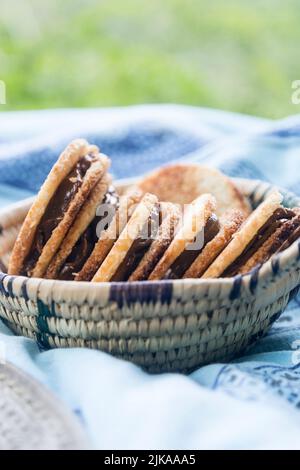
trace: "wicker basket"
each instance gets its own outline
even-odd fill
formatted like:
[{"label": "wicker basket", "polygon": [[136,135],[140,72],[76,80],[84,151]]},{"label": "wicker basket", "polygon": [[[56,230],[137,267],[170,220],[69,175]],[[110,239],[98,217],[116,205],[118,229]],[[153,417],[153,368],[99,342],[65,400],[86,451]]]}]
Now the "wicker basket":
[{"label": "wicker basket", "polygon": [[[187,372],[207,363],[227,360],[237,355],[264,334],[285,308],[300,284],[300,243],[296,242],[293,246],[250,274],[229,279],[203,280],[184,280],[126,283],[96,283],[54,281],[10,276],[0,273],[0,315],[11,329],[18,334],[34,338],[43,348],[66,347],[86,347],[98,349],[132,362],[153,373],[170,371]],[[31,202],[27,200],[0,213],[0,256],[6,263],[18,231]],[[259,204],[272,188],[269,184],[251,180],[236,180],[237,184],[250,199],[253,207]],[[290,207],[300,204],[299,199],[285,191],[285,206]]]}]

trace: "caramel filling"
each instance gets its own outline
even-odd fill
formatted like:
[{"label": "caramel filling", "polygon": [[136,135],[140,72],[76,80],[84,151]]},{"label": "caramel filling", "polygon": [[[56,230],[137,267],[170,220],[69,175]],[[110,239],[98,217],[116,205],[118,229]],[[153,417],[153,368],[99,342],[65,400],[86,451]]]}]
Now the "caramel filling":
[{"label": "caramel filling", "polygon": [[111,280],[116,282],[127,281],[131,274],[137,267],[144,255],[151,245],[157,233],[159,226],[161,222],[161,215],[159,211],[159,207],[160,206],[156,205],[153,210],[144,227],[139,237],[134,240],[124,259],[113,276]]},{"label": "caramel filling", "polygon": [[35,237],[29,253],[24,263],[22,271],[22,275],[29,275],[37,262],[45,245],[50,238],[54,230],[59,224],[63,218],[65,213],[68,209],[73,198],[81,186],[85,175],[92,163],[94,159],[93,155],[86,155],[80,159],[72,170],[60,184],[50,201],[36,231]]},{"label": "caramel filling", "polygon": [[293,211],[282,207],[277,209],[274,213],[261,228],[243,252],[223,273],[222,277],[231,277],[236,275],[242,267],[273,234],[279,228],[288,220],[292,219],[296,215]]},{"label": "caramel filling", "polygon": [[165,279],[180,279],[198,256],[202,251],[207,243],[209,243],[218,233],[220,229],[220,224],[218,219],[216,215],[212,214],[208,219],[204,228],[194,239],[202,239],[201,247],[195,249],[192,244],[187,245],[185,249],[176,259],[170,267],[165,276]]}]

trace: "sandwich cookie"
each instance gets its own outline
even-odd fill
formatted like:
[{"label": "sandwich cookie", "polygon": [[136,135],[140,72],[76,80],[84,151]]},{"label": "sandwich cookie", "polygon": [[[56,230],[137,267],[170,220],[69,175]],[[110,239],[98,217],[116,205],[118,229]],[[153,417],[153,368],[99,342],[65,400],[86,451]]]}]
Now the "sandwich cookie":
[{"label": "sandwich cookie", "polygon": [[136,184],[143,192],[149,192],[154,194],[158,197],[160,201],[167,201],[183,205],[190,203],[199,196],[206,193],[212,194],[215,198],[217,202],[216,214],[219,216],[230,209],[237,209],[249,215],[251,211],[250,203],[242,194],[232,180],[216,169],[211,168],[196,164],[174,164],[159,169],[151,173]]},{"label": "sandwich cookie", "polygon": [[[281,204],[284,197],[277,191],[273,191],[258,207],[250,216],[235,235],[230,243],[205,272],[202,278],[230,277],[239,274],[243,274],[247,272],[257,265],[268,260],[295,232],[298,220],[295,212],[289,209],[285,209]],[[293,219],[292,223],[288,222]],[[272,244],[276,241],[275,245]]]},{"label": "sandwich cookie", "polygon": [[225,248],[229,243],[234,235],[241,226],[245,219],[244,213],[238,210],[232,210],[224,214],[220,220],[221,227],[219,233],[206,245],[190,267],[184,274],[183,278],[200,278],[210,265]]},{"label": "sandwich cookie", "polygon": [[216,236],[220,228],[219,220],[215,214],[216,204],[215,198],[209,194],[204,194],[196,199],[188,206],[186,211],[183,216],[181,224],[176,233],[174,238],[164,254],[150,275],[148,280],[171,279],[180,279],[198,256],[206,245]]},{"label": "sandwich cookie", "polygon": [[177,205],[170,203],[162,203],[160,204],[162,215],[162,222],[158,230],[158,233],[155,239],[152,243],[148,251],[147,251],[135,270],[129,277],[129,281],[136,281],[147,280],[149,276],[169,246],[174,237],[176,228],[180,220],[181,213],[180,209]]},{"label": "sandwich cookie", "polygon": [[72,142],[61,155],[49,174],[26,217],[14,247],[9,264],[9,274],[43,277],[52,260],[82,207],[89,198],[95,188],[99,191],[97,185],[107,172],[110,162],[106,156],[99,153],[99,149],[95,146],[90,145],[84,140],[80,139]]},{"label": "sandwich cookie", "polygon": [[142,193],[139,191],[135,191],[130,195],[121,197],[119,203],[119,207],[107,228],[102,231],[99,238],[96,243],[92,252],[80,271],[75,276],[75,281],[91,281],[121,233],[131,216],[136,206],[142,200]]},{"label": "sandwich cookie", "polygon": [[[118,201],[118,197],[114,188],[111,184],[111,177],[107,173],[97,184],[88,199],[82,207],[59,249],[57,253],[52,260],[44,277],[50,279],[69,280],[73,280],[75,276],[82,268],[84,264],[89,257],[98,239],[97,232],[97,228],[102,220],[109,221],[117,209]],[[96,215],[101,205],[108,212],[107,217],[104,215]]]},{"label": "sandwich cookie", "polygon": [[141,201],[136,207],[129,221],[116,241],[92,280],[94,282],[117,281],[127,281],[131,274],[136,268],[142,258],[151,245],[156,235],[160,221],[158,200],[156,196],[147,193],[143,197]]},{"label": "sandwich cookie", "polygon": [[278,209],[277,214],[273,216],[278,218],[270,232],[277,226],[278,227],[261,246],[238,271],[239,274],[245,274],[252,270],[253,268],[266,262],[272,255],[283,251],[292,245],[300,236],[300,213],[299,208],[296,208],[291,211],[286,209]]}]

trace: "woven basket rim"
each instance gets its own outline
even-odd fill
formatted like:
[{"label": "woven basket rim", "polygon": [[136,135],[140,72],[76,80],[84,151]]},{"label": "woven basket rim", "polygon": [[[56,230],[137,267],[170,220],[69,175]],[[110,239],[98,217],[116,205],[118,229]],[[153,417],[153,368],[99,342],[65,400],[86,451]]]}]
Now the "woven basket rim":
[{"label": "woven basket rim", "polygon": [[[138,286],[140,290],[145,286],[166,286],[170,285],[179,286],[198,286],[204,288],[208,288],[213,285],[220,288],[220,293],[225,287],[225,291],[232,289],[238,277],[241,284],[245,287],[249,287],[253,274],[253,270],[249,273],[231,278],[203,279],[182,279],[153,281],[117,282],[106,282],[96,283],[84,281],[77,282],[73,281],[50,280],[41,278],[30,278],[23,276],[12,276],[0,271],[0,285],[5,279],[6,283],[19,279],[21,283],[26,281],[28,288],[35,290],[39,288],[42,282],[44,287],[52,290],[55,286],[59,286],[67,294],[83,289],[88,292],[100,292],[103,290],[107,291],[108,287],[115,286],[126,291],[134,289]],[[276,276],[281,271],[286,271],[294,263],[300,259],[300,240],[296,240],[293,245],[281,253],[275,255],[268,261],[259,267],[259,282],[262,283],[270,278],[274,276],[274,267],[276,264]],[[290,191],[260,180],[255,180],[243,178],[232,178],[243,191],[245,183],[252,186],[252,193],[261,185],[265,185],[265,194],[276,188],[280,190],[283,194],[293,198],[300,206],[300,198]],[[31,197],[19,202],[12,204],[0,211],[0,218],[25,205],[30,205],[35,197]],[[124,187],[137,181],[137,178],[117,180],[115,186]]]}]

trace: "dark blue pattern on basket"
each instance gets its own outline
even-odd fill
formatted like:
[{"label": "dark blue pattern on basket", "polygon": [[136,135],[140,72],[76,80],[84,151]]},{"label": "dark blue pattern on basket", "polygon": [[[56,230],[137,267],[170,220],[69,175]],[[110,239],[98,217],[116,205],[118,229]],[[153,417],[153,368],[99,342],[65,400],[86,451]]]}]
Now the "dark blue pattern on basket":
[{"label": "dark blue pattern on basket", "polygon": [[6,276],[6,275],[0,272],[0,290],[1,294],[7,297],[8,295],[7,291],[5,290],[3,282]]},{"label": "dark blue pattern on basket", "polygon": [[235,275],[233,287],[230,294],[230,300],[232,300],[232,301],[240,297],[241,288],[242,284],[242,277],[241,275],[237,275],[236,277]]},{"label": "dark blue pattern on basket", "polygon": [[250,282],[249,286],[250,288],[251,293],[254,294],[258,284],[260,267],[262,266],[257,266],[252,270]]},{"label": "dark blue pattern on basket", "polygon": [[25,279],[24,280],[22,283],[21,290],[21,294],[22,296],[25,300],[26,301],[30,300],[29,299],[27,288],[27,285],[28,281],[29,280]]},{"label": "dark blue pattern on basket", "polygon": [[48,324],[48,320],[51,316],[55,316],[54,302],[53,301],[51,310],[44,302],[39,299],[37,299],[38,314],[36,320],[37,326],[39,331],[36,334],[37,343],[40,351],[48,350],[50,346],[48,338],[49,329]]},{"label": "dark blue pattern on basket", "polygon": [[159,302],[162,304],[168,304],[171,302],[173,290],[173,286],[172,281],[162,281],[160,282],[133,282],[128,284],[126,289],[124,289],[121,283],[112,283],[110,287],[109,296],[109,300],[116,302],[121,309],[125,305],[129,305],[137,302],[141,304],[146,303],[154,303]]},{"label": "dark blue pattern on basket", "polygon": [[37,321],[37,325],[40,331],[44,333],[49,333],[47,318],[52,316],[53,313],[50,311],[49,307],[45,304],[39,299],[37,299],[38,315],[36,321]]},{"label": "dark blue pattern on basket", "polygon": [[47,334],[43,333],[41,331],[38,333],[36,333],[36,339],[38,347],[40,352],[42,352],[50,348],[50,346]]},{"label": "dark blue pattern on basket", "polygon": [[6,289],[9,296],[12,298],[14,297],[13,288],[13,283],[16,278],[15,276],[10,276],[8,280]]}]

